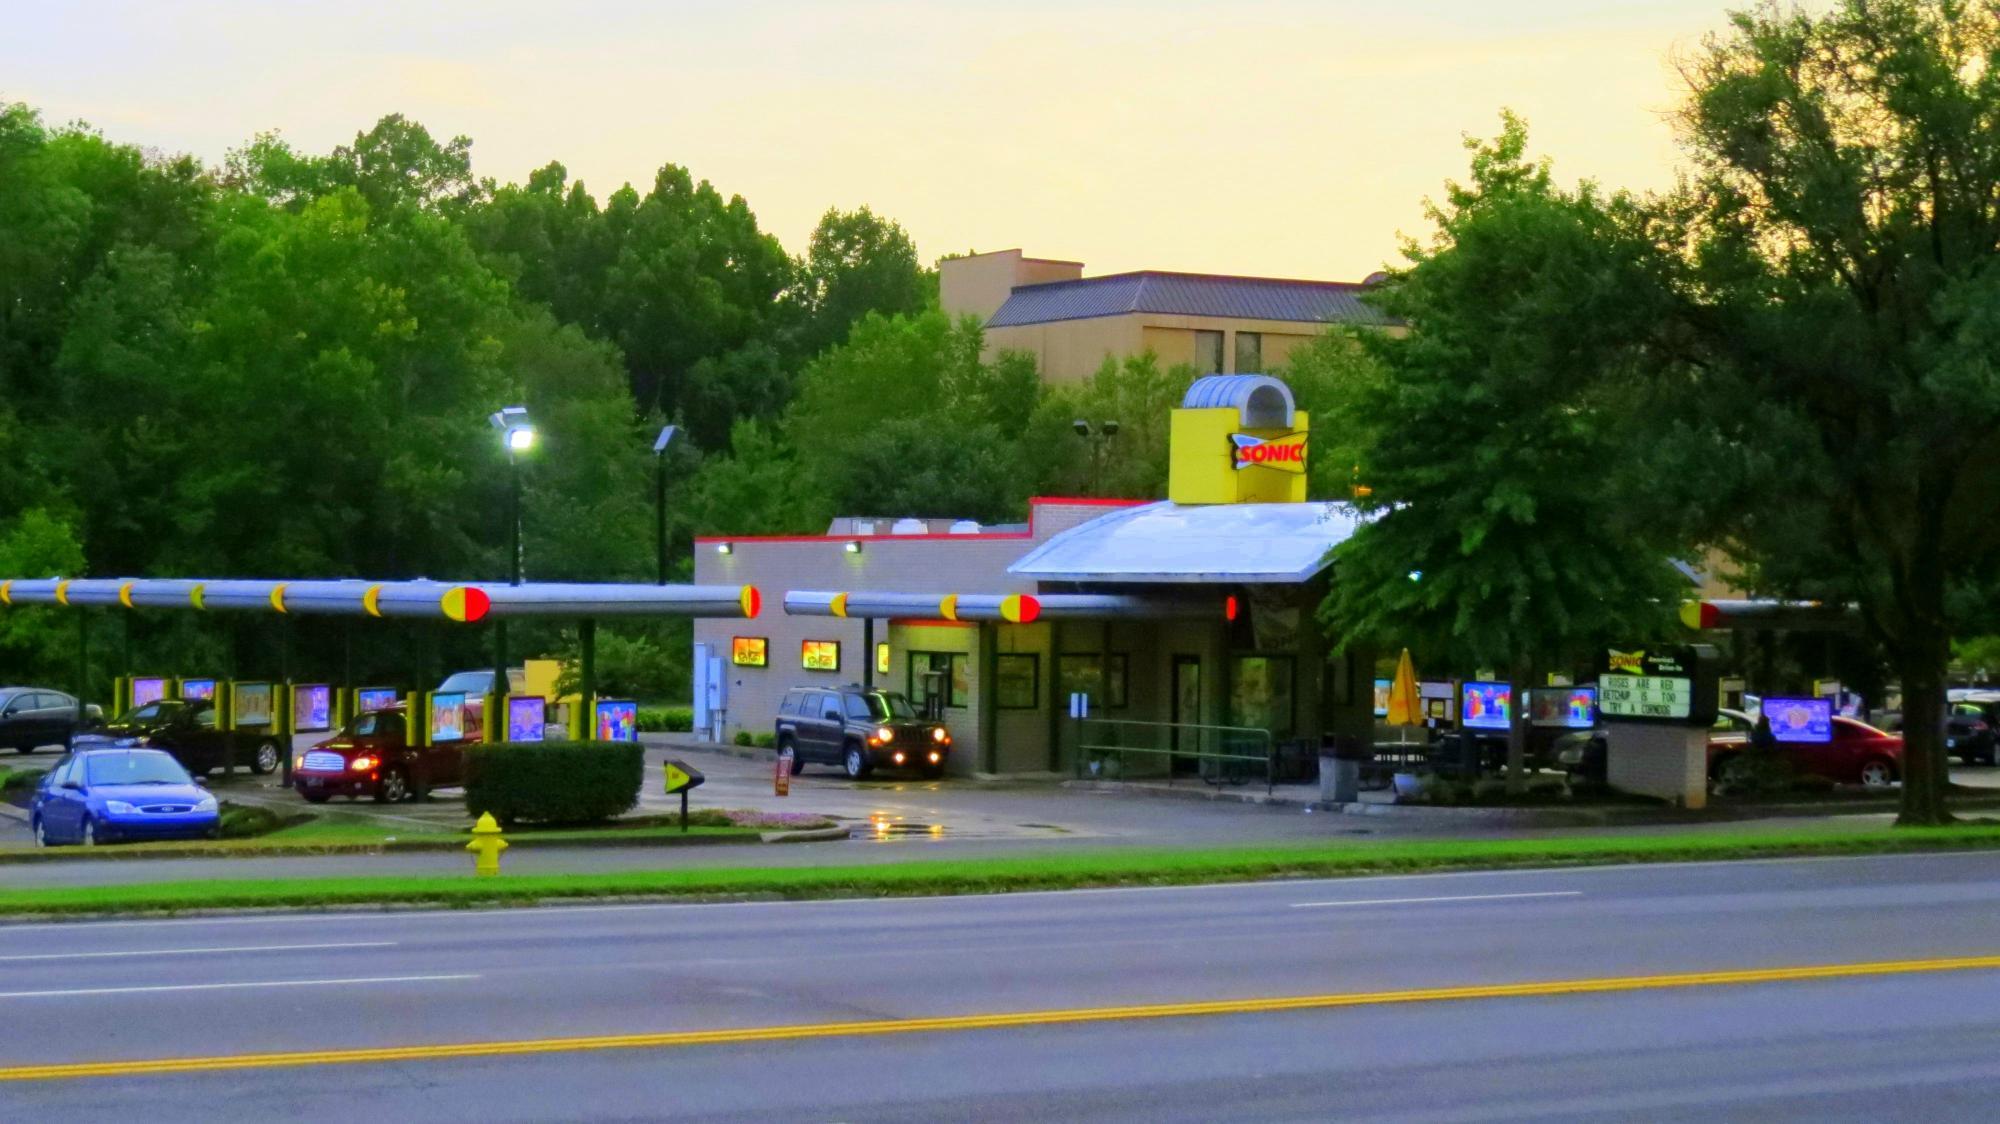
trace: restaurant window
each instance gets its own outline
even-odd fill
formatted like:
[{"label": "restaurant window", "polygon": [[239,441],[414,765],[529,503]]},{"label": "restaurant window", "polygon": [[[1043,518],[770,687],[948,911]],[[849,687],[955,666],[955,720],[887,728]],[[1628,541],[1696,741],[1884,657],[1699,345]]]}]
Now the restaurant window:
[{"label": "restaurant window", "polygon": [[802,641],[801,662],[802,669],[813,671],[836,672],[840,669],[840,643],[836,641],[814,640]]},{"label": "restaurant window", "polygon": [[1234,372],[1239,374],[1254,373],[1263,373],[1262,334],[1257,332],[1238,331],[1235,335],[1235,359]]},{"label": "restaurant window", "polygon": [[997,709],[1035,709],[1039,704],[1038,686],[1039,682],[1039,657],[1034,654],[1010,654],[998,654],[995,663],[995,696]]},{"label": "restaurant window", "polygon": [[1230,725],[1268,729],[1274,738],[1289,738],[1295,731],[1294,692],[1294,659],[1288,656],[1245,655],[1234,657],[1230,685]]},{"label": "restaurant window", "polygon": [[1066,703],[1069,696],[1076,693],[1089,694],[1094,708],[1122,708],[1128,705],[1129,658],[1124,652],[1107,655],[1090,654],[1065,654],[1057,657],[1058,701]]},{"label": "restaurant window", "polygon": [[942,706],[958,709],[969,707],[969,692],[968,657],[963,653],[929,652],[913,652],[908,653],[908,680],[907,695],[920,709],[927,711],[934,694]]},{"label": "restaurant window", "polygon": [[1193,360],[1196,372],[1201,375],[1224,372],[1224,333],[1220,331],[1196,330],[1194,334],[1194,353]]}]

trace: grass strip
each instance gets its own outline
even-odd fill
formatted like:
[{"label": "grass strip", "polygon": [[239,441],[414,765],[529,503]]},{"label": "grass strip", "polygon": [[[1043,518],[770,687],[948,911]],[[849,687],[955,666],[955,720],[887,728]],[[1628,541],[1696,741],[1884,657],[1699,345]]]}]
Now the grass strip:
[{"label": "grass strip", "polygon": [[1967,826],[1926,829],[1676,835],[1559,837],[1527,840],[1450,840],[1386,843],[1342,842],[1227,848],[1101,852],[955,860],[918,860],[892,865],[632,871],[516,876],[385,876],[299,880],[210,880],[123,885],[0,890],[0,915],[137,913],[246,908],[317,908],[395,904],[478,906],[556,902],[603,897],[800,899],[857,896],[937,895],[1461,870],[1811,856],[1841,856],[2000,848],[2000,828]]},{"label": "grass strip", "polygon": [[[301,824],[252,838],[128,844],[87,850],[70,848],[0,850],[0,865],[68,861],[134,861],[169,858],[251,858],[462,850],[471,837],[456,831],[403,830],[356,823]],[[505,836],[514,846],[671,846],[700,843],[757,842],[763,834],[758,829],[731,827],[693,827],[684,835],[675,827],[525,831]]]}]

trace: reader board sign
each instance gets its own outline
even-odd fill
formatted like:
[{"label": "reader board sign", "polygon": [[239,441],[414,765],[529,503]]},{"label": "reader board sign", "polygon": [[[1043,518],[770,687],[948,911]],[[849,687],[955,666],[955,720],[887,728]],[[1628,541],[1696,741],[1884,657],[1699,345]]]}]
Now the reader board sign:
[{"label": "reader board sign", "polygon": [[293,712],[294,732],[301,733],[324,732],[332,729],[333,723],[332,700],[332,686],[323,684],[294,685],[293,692]]},{"label": "reader board sign", "polygon": [[1510,727],[1513,713],[1513,688],[1509,683],[1486,681],[1468,681],[1462,685],[1461,723],[1467,729],[1505,730]]},{"label": "reader board sign", "polygon": [[1707,725],[1715,720],[1718,683],[1712,646],[1697,645],[1651,649],[1605,649],[1598,685],[1598,709],[1606,719],[1681,725]]},{"label": "reader board sign", "polygon": [[508,696],[507,701],[507,741],[511,743],[539,742],[543,740],[546,723],[546,700],[538,696]]},{"label": "reader board sign", "polygon": [[130,704],[132,708],[137,708],[158,700],[166,696],[167,692],[168,680],[162,677],[136,677],[131,680],[130,693]]},{"label": "reader board sign", "polygon": [[234,726],[254,728],[272,726],[274,713],[274,689],[272,684],[267,682],[244,682],[235,684],[231,692],[234,712]]},{"label": "reader board sign", "polygon": [[181,697],[187,701],[211,700],[215,698],[217,680],[212,679],[184,679],[181,684]]},{"label": "reader board sign", "polygon": [[356,698],[357,713],[367,713],[386,709],[395,705],[400,700],[396,688],[362,688],[357,691]]},{"label": "reader board sign", "polygon": [[1829,698],[1789,698],[1767,697],[1762,700],[1761,714],[1769,720],[1772,733],[1777,742],[1789,744],[1827,744],[1833,740],[1833,700]]}]

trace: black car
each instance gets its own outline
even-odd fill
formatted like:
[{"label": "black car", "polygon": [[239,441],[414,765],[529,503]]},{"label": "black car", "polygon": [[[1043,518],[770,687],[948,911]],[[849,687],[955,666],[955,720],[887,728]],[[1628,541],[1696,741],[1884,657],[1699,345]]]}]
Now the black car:
[{"label": "black car", "polygon": [[161,699],[130,710],[105,727],[73,738],[74,746],[143,746],[160,749],[172,755],[189,771],[199,777],[219,769],[228,770],[239,757],[257,774],[268,774],[280,768],[283,750],[278,733],[271,730],[222,731],[218,727],[214,705],[210,700]]},{"label": "black car", "polygon": [[[1960,758],[1965,764],[1992,765],[1996,763],[1996,751],[2000,751],[2000,695],[1983,692],[1947,704],[1944,725],[1945,748],[1948,756]],[[1905,717],[1901,711],[1885,711],[1873,715],[1873,724],[1887,732],[1904,733]]]},{"label": "black car", "polygon": [[849,685],[835,688],[800,687],[790,690],[781,702],[775,726],[778,750],[792,750],[795,774],[808,762],[838,764],[850,778],[861,779],[877,768],[909,768],[931,778],[945,773],[952,737],[944,726],[921,719],[904,694]]},{"label": "black car", "polygon": [[30,687],[0,687],[0,747],[11,747],[18,753],[29,753],[42,746],[61,746],[67,749],[76,733],[102,720],[102,711],[94,705],[87,706],[79,713],[78,699],[54,689]]}]

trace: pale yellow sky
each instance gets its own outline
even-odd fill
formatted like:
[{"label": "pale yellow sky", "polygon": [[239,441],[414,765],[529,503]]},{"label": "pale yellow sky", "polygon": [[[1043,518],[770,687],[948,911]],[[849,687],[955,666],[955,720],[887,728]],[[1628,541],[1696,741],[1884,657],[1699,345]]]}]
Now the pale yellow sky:
[{"label": "pale yellow sky", "polygon": [[471,135],[477,172],[507,181],[558,158],[600,197],[672,160],[747,202],[794,253],[826,207],[868,205],[906,225],[927,260],[952,250],[1022,247],[1032,254],[1083,260],[1091,273],[1152,268],[1340,279],[1360,278],[1396,255],[1397,232],[1422,232],[1421,200],[1463,169],[1462,132],[1491,133],[1503,105],[1521,112],[1562,176],[1644,188],[1667,182],[1675,153],[1665,115],[1679,97],[1670,57],[1725,21],[1720,0],[1510,3],[1473,0],[933,2],[483,3],[28,2],[0,46],[0,100],[28,101],[54,123],[82,117],[115,138],[216,160],[257,131],[277,128],[298,147],[321,152],[395,110],[444,135]]}]

